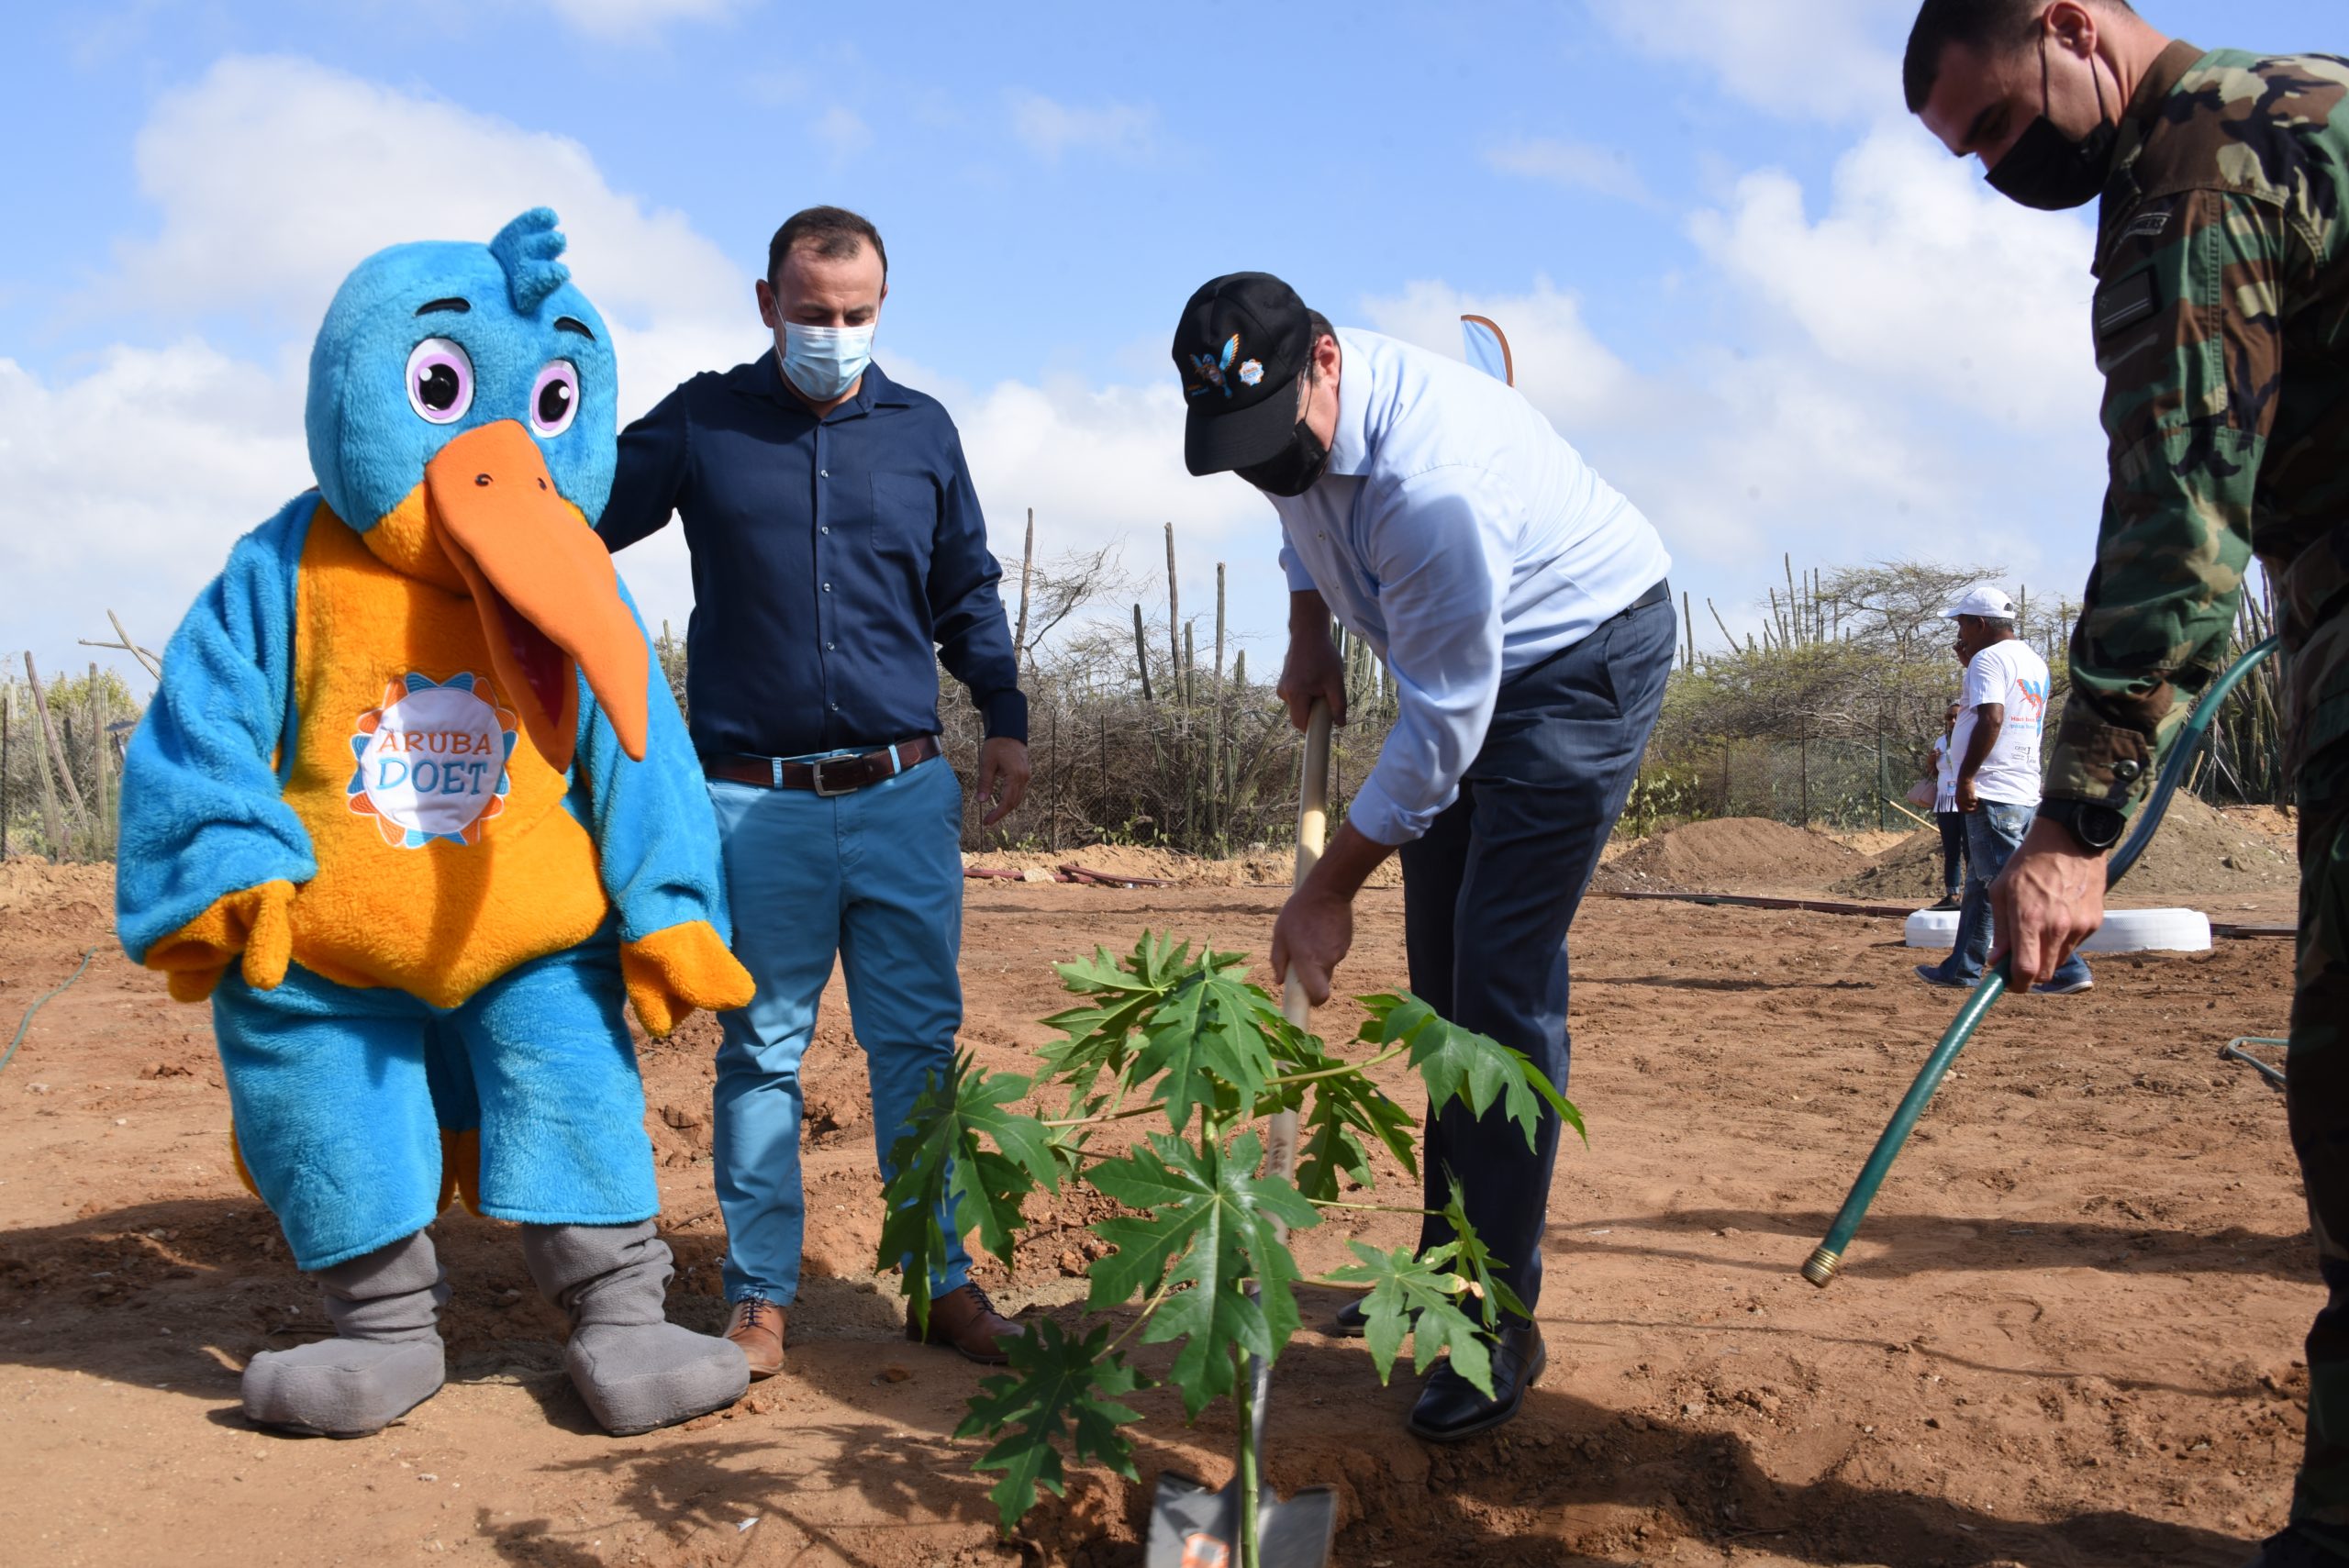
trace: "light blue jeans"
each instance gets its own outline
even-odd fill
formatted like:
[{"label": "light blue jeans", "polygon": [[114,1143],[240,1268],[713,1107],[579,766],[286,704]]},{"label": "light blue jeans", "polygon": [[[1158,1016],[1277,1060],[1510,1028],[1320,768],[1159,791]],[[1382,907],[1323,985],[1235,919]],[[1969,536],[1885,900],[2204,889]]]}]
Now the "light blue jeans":
[{"label": "light blue jeans", "polygon": [[[957,969],[962,913],[961,784],[944,758],[934,758],[870,787],[836,797],[712,780],[735,934],[733,951],[758,985],[750,1006],[723,1014],[713,1110],[716,1187],[729,1237],[723,1279],[729,1302],[754,1296],[788,1306],[798,1285],[806,1215],[800,1167],[801,1064],[837,953],[844,974],[854,1033],[868,1059],[876,1152],[885,1180],[895,1171],[888,1158],[929,1076],[948,1073],[963,1009]],[[950,1242],[945,1271],[930,1283],[933,1296],[966,1284],[970,1261],[958,1238]]]},{"label": "light blue jeans", "polygon": [[[1939,968],[1944,977],[1962,982],[1978,979],[1986,964],[1994,937],[1987,886],[1998,878],[2029,830],[2036,816],[2036,806],[1985,801],[1973,812],[1964,814],[1968,875],[1952,955]],[[2087,962],[2076,953],[2060,965],[2050,984],[2066,984],[2088,974]]]}]

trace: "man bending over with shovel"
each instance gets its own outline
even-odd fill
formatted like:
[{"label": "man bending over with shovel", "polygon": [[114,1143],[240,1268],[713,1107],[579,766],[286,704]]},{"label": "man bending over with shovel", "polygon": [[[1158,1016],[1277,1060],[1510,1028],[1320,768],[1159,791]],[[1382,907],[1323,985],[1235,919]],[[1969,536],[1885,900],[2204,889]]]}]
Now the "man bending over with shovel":
[{"label": "man bending over with shovel", "polygon": [[[1279,687],[1300,730],[1317,697],[1342,722],[1346,697],[1330,617],[1368,640],[1393,670],[1400,699],[1397,725],[1325,855],[1279,916],[1270,953],[1275,974],[1295,973],[1317,1005],[1351,945],[1353,897],[1387,854],[1402,853],[1410,987],[1444,1017],[1523,1051],[1562,1090],[1568,1079],[1568,926],[1626,798],[1660,706],[1676,638],[1664,543],[1639,510],[1600,479],[1519,392],[1458,361],[1370,332],[1337,331],[1277,277],[1248,272],[1210,281],[1186,306],[1173,345],[1188,406],[1186,462],[1196,476],[1231,470],[1269,496],[1280,517],[1291,600],[1290,642]],[[1431,1209],[1447,1201],[1447,1171],[1463,1184],[1467,1213],[1530,1311],[1539,1300],[1547,1199],[1561,1124],[1546,1108],[1532,1151],[1496,1107],[1482,1123],[1456,1104],[1428,1122],[1422,1166]],[[1545,1357],[1532,1321],[1510,1319],[1494,1351],[1492,1397],[1442,1364],[1430,1376],[1408,1421],[1415,1435],[1447,1442],[1495,1428],[1514,1417]],[[1445,1221],[1429,1218],[1421,1248],[1451,1240]],[[1335,1331],[1362,1333],[1360,1310],[1346,1308]]]}]

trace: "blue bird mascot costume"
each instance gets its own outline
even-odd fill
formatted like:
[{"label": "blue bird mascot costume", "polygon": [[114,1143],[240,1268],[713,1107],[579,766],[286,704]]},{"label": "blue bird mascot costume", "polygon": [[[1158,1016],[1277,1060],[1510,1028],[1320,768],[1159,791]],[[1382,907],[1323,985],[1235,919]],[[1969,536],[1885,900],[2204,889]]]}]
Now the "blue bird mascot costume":
[{"label": "blue bird mascot costume", "polygon": [[615,363],[607,328],[563,267],[551,212],[520,216],[488,243],[401,244],[368,259],[340,287],[311,354],[306,429],[317,485],[239,541],[177,630],[124,768],[117,891],[119,935],[132,959],[168,973],[173,996],[211,1002],[241,1173],[279,1219],[297,1265],[318,1279],[335,1339],[254,1356],[242,1376],[243,1407],[256,1423],[346,1437],[378,1429],[440,1389],[446,1371],[436,1319],[449,1291],[426,1228],[456,1192],[478,1213],[516,1223],[533,1280],[572,1319],[565,1367],[596,1419],[614,1434],[640,1432],[728,1405],[746,1390],[747,1362],[736,1346],[664,1320],[670,1254],[652,1224],[659,1202],[624,997],[656,1036],[694,1010],[746,1006],[752,983],[732,958],[713,813],[679,713],[593,524],[607,500],[616,465]]}]

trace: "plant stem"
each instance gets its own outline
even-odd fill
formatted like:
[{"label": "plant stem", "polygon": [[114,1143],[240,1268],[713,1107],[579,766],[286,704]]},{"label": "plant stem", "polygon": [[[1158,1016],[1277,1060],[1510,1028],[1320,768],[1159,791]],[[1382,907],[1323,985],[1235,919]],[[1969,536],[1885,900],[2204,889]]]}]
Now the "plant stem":
[{"label": "plant stem", "polygon": [[1381,1065],[1407,1052],[1408,1047],[1398,1044],[1361,1063],[1346,1063],[1334,1067],[1300,1073],[1283,1075],[1273,1080],[1273,1089],[1277,1090],[1293,1084],[1366,1073],[1372,1068]]},{"label": "plant stem", "polygon": [[1140,1314],[1132,1323],[1110,1343],[1105,1354],[1113,1353],[1139,1329],[1146,1323],[1171,1290],[1175,1276],[1171,1269],[1159,1287],[1144,1304]]},{"label": "plant stem", "polygon": [[1236,1345],[1232,1351],[1235,1366],[1235,1401],[1239,1420],[1239,1464],[1241,1483],[1240,1533],[1241,1568],[1260,1568],[1260,1543],[1258,1540],[1259,1481],[1253,1427],[1253,1387],[1245,1355]]},{"label": "plant stem", "polygon": [[1089,1126],[1155,1114],[1163,1114],[1164,1106],[1153,1101],[1152,1103],[1112,1113],[1102,1113],[1088,1117],[1074,1118],[1043,1119],[1040,1124],[1048,1129],[1065,1129]]}]

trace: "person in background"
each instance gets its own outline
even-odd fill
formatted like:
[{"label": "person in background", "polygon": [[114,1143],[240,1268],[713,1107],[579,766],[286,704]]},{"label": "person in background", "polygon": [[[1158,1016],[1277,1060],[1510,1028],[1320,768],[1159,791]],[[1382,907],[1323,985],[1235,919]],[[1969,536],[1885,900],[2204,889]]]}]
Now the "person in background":
[{"label": "person in background", "polygon": [[[2031,829],[2041,797],[2041,740],[2051,678],[2047,663],[2016,631],[2017,609],[2003,591],[1987,585],[1970,590],[1946,615],[1958,624],[1954,651],[1966,663],[1959,715],[1949,742],[1955,760],[1952,805],[1964,822],[1969,872],[1953,953],[1941,965],[1917,965],[1918,976],[1937,986],[1970,987],[1977,984],[1991,950],[1993,933],[1988,889]],[[2093,983],[2087,964],[2075,952],[2037,990],[2053,995],[2086,992]]]},{"label": "person in background", "polygon": [[1932,908],[1944,911],[1960,909],[1965,858],[1965,817],[1955,805],[1955,785],[1958,760],[1953,739],[1963,707],[1962,702],[1953,701],[1945,711],[1945,730],[1932,743],[1937,773],[1932,808],[1942,840],[1943,896]]},{"label": "person in background", "polygon": [[[837,957],[868,1068],[882,1172],[926,1081],[949,1072],[961,1023],[962,788],[938,743],[939,666],[965,685],[985,725],[976,785],[995,823],[1018,806],[1028,782],[1027,714],[983,518],[954,426],[938,401],[891,381],[870,356],[886,287],[886,250],[870,221],[835,206],[794,215],[774,234],[755,298],[773,343],[746,364],[690,379],[620,435],[618,475],[597,532],[615,552],[682,517],[692,558],[696,605],[688,630],[689,722],[718,818],[738,957],[758,984],[750,1006],[722,1015],[713,1123],[717,1193],[727,1228],[728,1333],[763,1377],[782,1367],[785,1313],[799,1282],[805,1209],[800,1171],[801,1064]],[[969,1260],[957,1238],[930,1289],[927,1340],[994,1363],[1019,1332],[968,1279]]]}]

